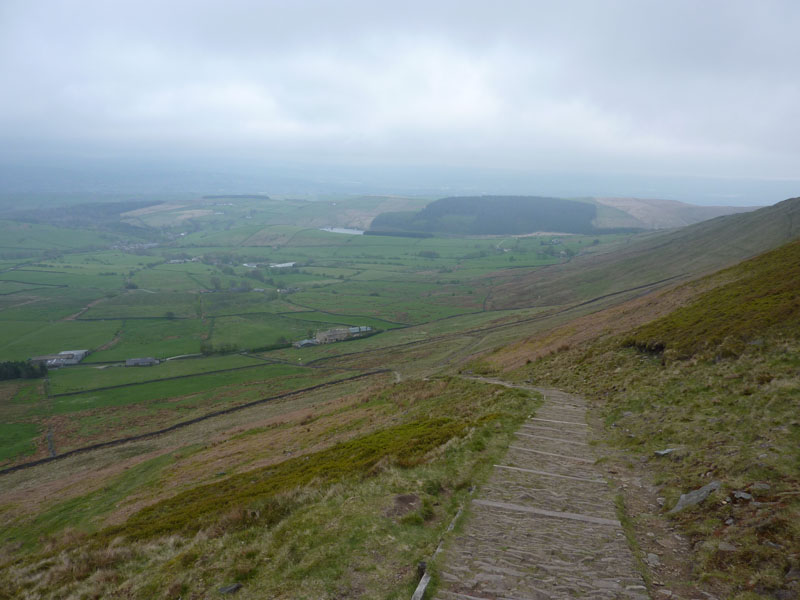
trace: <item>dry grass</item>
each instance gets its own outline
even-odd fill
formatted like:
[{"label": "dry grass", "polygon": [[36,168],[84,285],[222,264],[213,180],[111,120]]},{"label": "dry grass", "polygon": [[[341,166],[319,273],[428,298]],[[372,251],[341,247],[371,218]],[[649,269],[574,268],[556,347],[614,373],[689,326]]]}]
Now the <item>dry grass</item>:
[{"label": "dry grass", "polygon": [[[450,434],[438,429],[450,442],[438,442],[428,451],[401,466],[391,456],[371,464],[364,475],[342,477],[327,483],[319,477],[257,500],[230,504],[195,530],[138,539],[126,539],[116,534],[98,536],[69,529],[52,538],[38,551],[4,566],[7,588],[14,598],[78,598],[101,597],[144,598],[205,598],[221,585],[237,581],[244,585],[237,598],[307,598],[404,597],[411,594],[417,562],[430,555],[468,487],[483,476],[485,468],[506,445],[516,422],[531,411],[531,399],[517,391],[457,380],[435,380],[378,386],[254,422],[218,433],[207,447],[175,459],[102,519],[118,522],[138,498],[143,503],[147,494],[167,499],[204,481],[239,481],[229,473],[240,472],[241,483],[231,487],[232,494],[242,491],[263,465],[270,471],[287,464],[315,464],[338,444],[353,444],[385,431],[408,429],[418,418],[446,420],[459,426]],[[392,513],[398,496],[414,495],[421,501],[403,514]],[[297,450],[281,464],[284,448],[271,446],[276,437]],[[207,475],[223,465],[226,475]],[[412,443],[397,441],[405,449]],[[390,447],[382,441],[377,449]]]}]

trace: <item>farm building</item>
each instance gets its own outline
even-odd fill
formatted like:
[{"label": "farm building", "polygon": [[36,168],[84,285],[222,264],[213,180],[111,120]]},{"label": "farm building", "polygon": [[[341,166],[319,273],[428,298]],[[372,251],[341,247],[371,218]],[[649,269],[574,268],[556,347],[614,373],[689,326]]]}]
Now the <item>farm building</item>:
[{"label": "farm building", "polygon": [[152,366],[158,365],[160,361],[152,357],[146,357],[144,358],[132,358],[126,359],[125,367],[129,367]]},{"label": "farm building", "polygon": [[330,343],[344,340],[350,336],[349,328],[334,328],[326,331],[318,332],[315,337],[317,343]]},{"label": "farm building", "polygon": [[311,346],[318,345],[319,342],[314,339],[304,339],[293,343],[293,347],[298,348],[302,348]]},{"label": "farm building", "polygon": [[37,356],[30,359],[32,363],[44,364],[49,368],[59,368],[63,366],[74,365],[78,364],[89,354],[89,350],[71,350],[67,351],[62,351],[56,354]]},{"label": "farm building", "polygon": [[336,328],[316,333],[315,339],[316,343],[331,343],[345,340],[352,337],[357,337],[372,330],[371,326],[355,326],[349,327]]},{"label": "farm building", "polygon": [[351,336],[357,336],[370,331],[373,329],[369,326],[355,326],[353,327],[349,327],[349,332]]}]

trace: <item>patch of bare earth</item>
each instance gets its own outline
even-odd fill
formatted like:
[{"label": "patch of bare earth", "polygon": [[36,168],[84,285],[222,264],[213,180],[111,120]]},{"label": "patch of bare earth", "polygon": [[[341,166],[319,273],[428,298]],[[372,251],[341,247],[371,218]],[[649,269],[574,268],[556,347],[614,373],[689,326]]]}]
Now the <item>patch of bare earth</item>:
[{"label": "patch of bare earth", "polygon": [[107,298],[103,297],[95,300],[89,303],[84,307],[77,312],[62,319],[64,321],[73,321],[78,319],[82,315],[90,309]]},{"label": "patch of bare earth", "polygon": [[97,351],[102,351],[111,349],[119,343],[121,339],[121,334],[116,334],[114,338],[108,342],[97,348]]}]

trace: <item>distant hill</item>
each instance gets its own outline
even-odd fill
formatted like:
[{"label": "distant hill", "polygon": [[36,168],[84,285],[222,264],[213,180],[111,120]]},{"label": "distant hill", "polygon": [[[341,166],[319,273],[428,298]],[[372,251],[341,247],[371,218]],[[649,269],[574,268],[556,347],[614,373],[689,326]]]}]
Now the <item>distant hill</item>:
[{"label": "distant hill", "polygon": [[599,207],[594,225],[600,228],[618,228],[623,227],[649,229],[666,229],[686,226],[721,216],[757,210],[757,207],[707,206],[699,206],[671,200],[628,198],[592,198]]},{"label": "distant hill", "polygon": [[450,197],[434,201],[418,212],[381,213],[372,221],[371,230],[379,231],[422,232],[470,235],[501,234],[524,234],[539,231],[574,233],[590,233],[596,230],[593,223],[597,213],[596,207],[591,203],[554,198],[527,196],[473,196],[469,197]]},{"label": "distant hill", "polygon": [[466,196],[445,198],[432,202],[420,211],[392,212],[381,213],[373,221],[370,228],[375,233],[416,232],[467,235],[520,235],[536,232],[553,232],[587,234],[605,232],[636,231],[682,227],[720,216],[751,211],[756,207],[698,206],[676,201],[628,198],[589,198],[578,200],[549,197],[527,196]]}]

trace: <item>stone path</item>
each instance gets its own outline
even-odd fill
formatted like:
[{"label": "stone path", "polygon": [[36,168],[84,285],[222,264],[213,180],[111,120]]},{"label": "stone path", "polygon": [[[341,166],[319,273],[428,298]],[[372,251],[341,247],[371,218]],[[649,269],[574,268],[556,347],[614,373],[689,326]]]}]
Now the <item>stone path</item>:
[{"label": "stone path", "polygon": [[552,389],[537,389],[545,395],[544,405],[520,428],[504,460],[495,467],[490,479],[472,502],[470,514],[461,534],[452,539],[440,563],[440,582],[436,597],[441,600],[533,600],[579,598],[603,600],[612,598],[645,599],[649,597],[617,518],[611,492],[594,463],[595,457],[587,441],[588,426],[585,421],[585,405],[581,398]]}]

